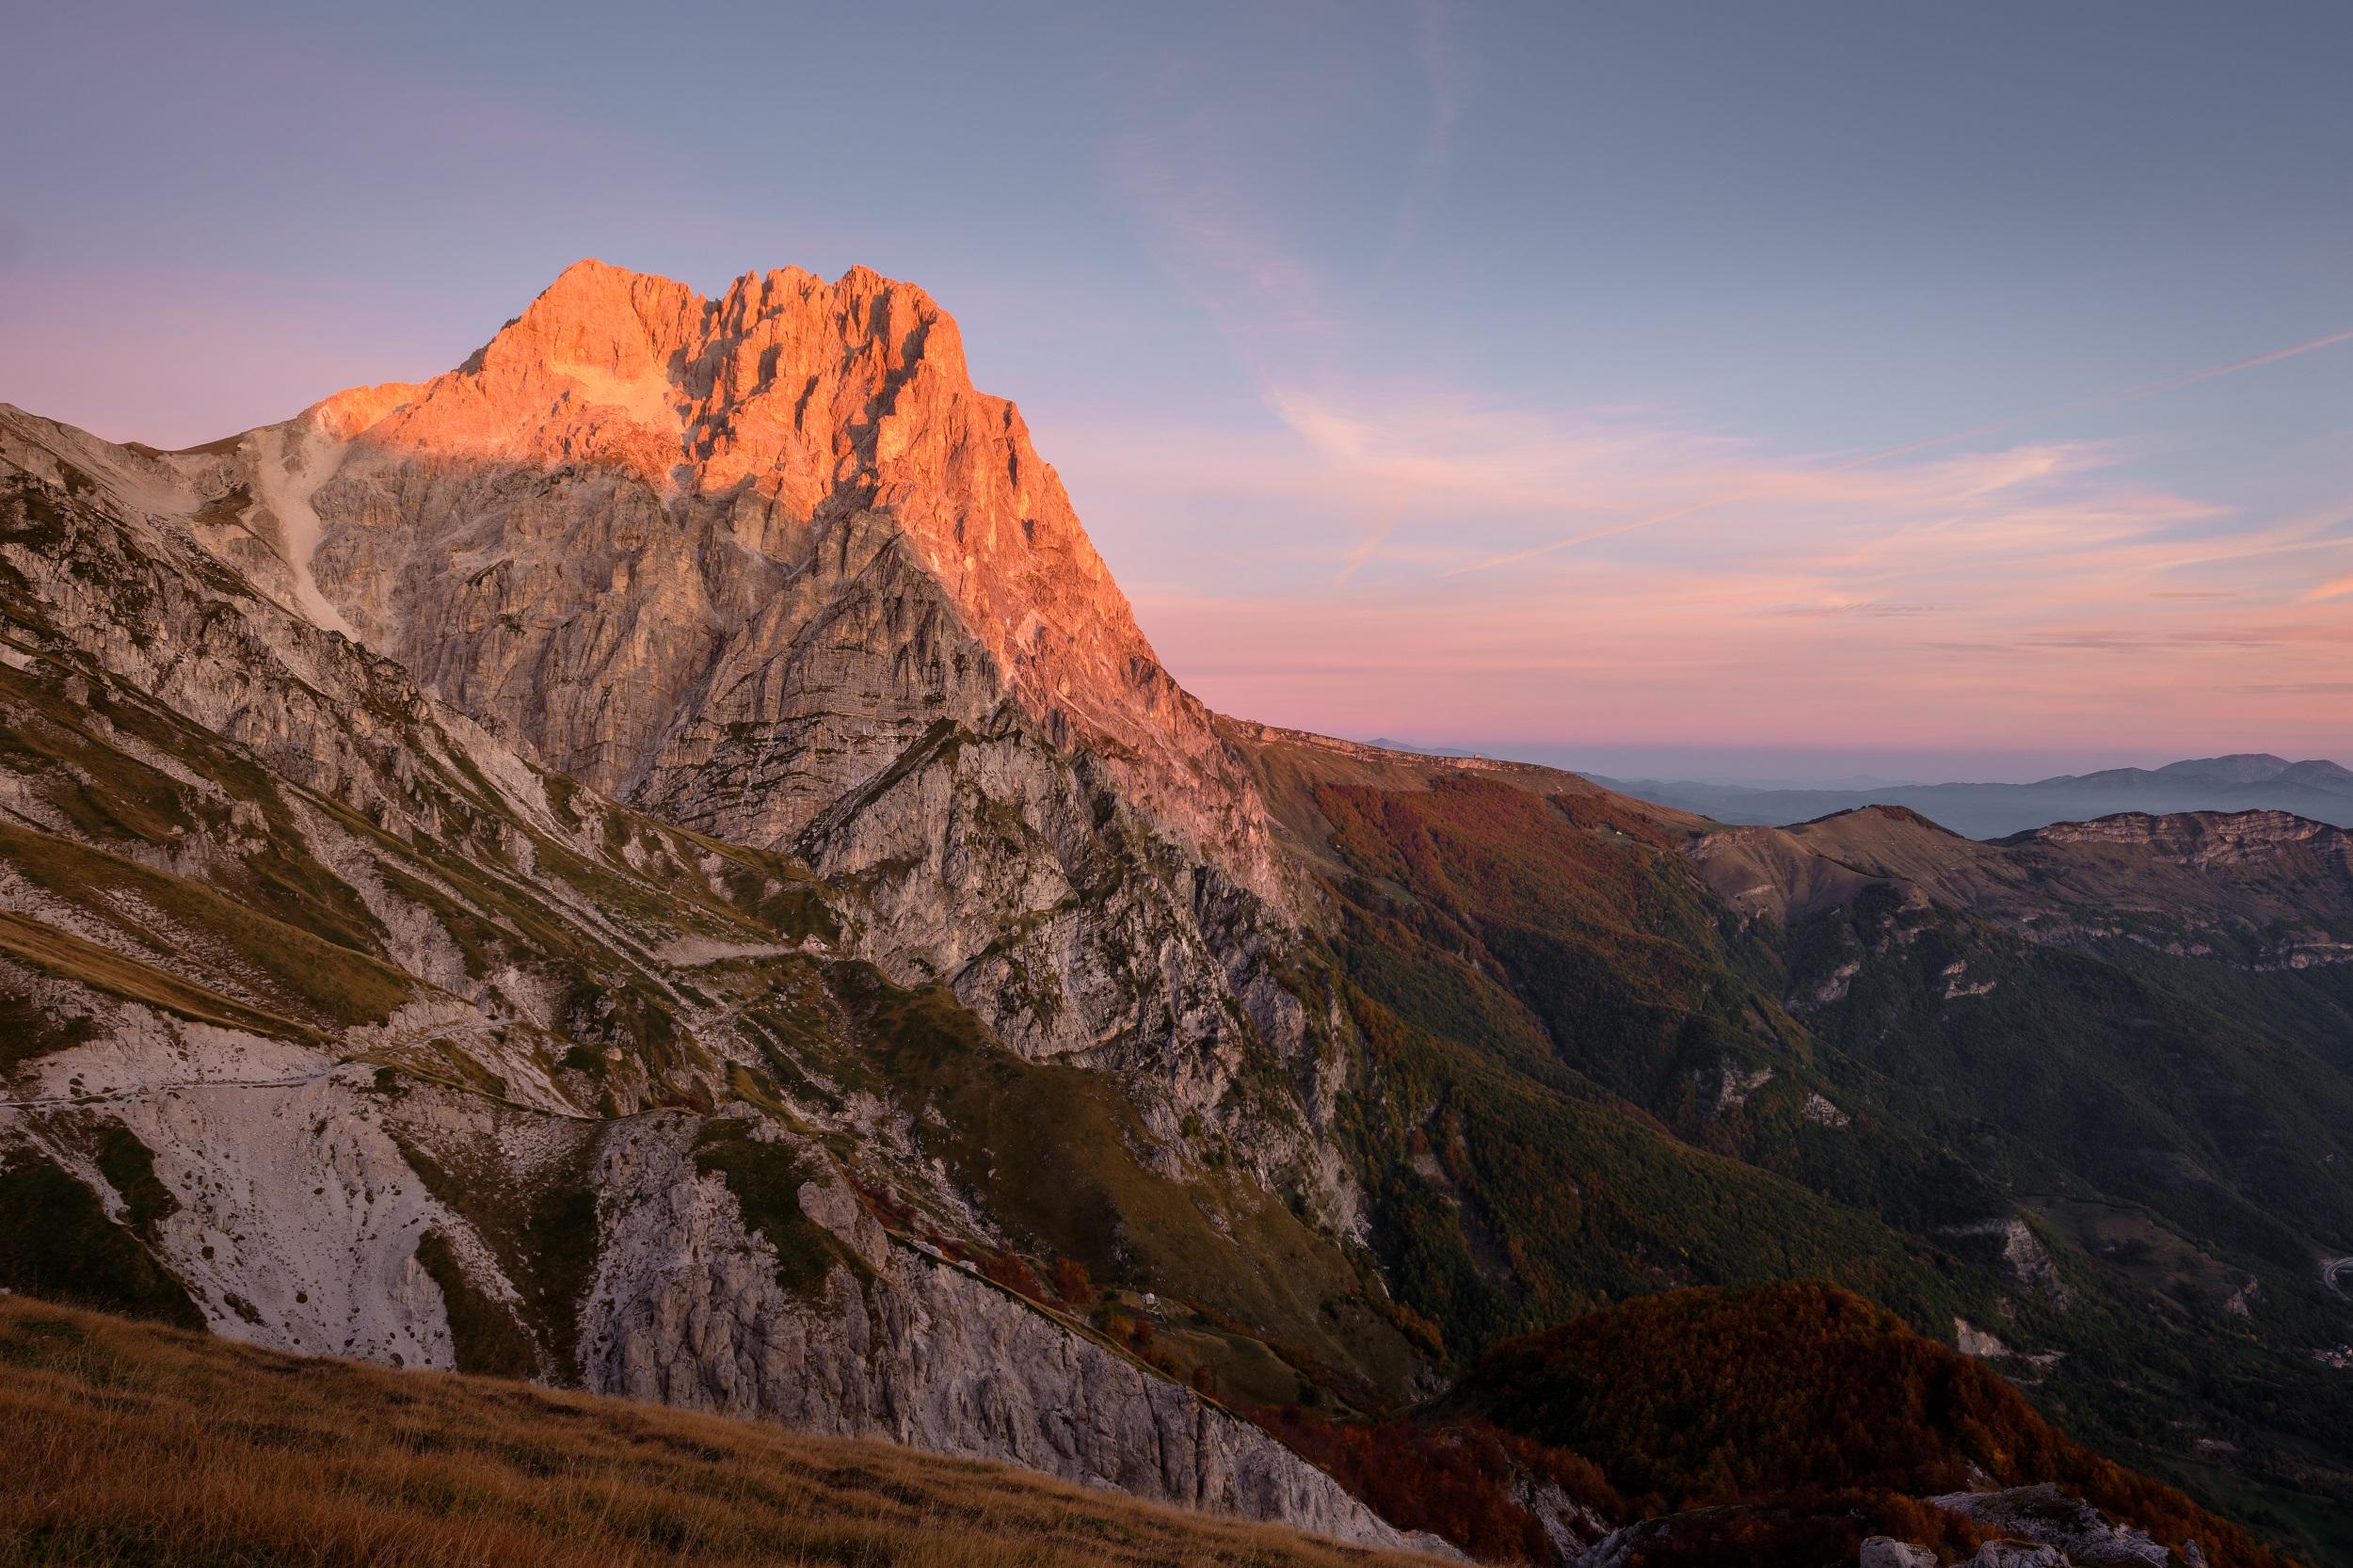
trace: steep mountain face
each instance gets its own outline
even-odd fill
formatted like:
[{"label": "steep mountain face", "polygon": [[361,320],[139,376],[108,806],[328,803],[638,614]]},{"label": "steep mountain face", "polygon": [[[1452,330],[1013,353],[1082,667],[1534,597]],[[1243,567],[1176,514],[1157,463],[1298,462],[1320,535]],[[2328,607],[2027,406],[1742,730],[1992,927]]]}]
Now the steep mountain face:
[{"label": "steep mountain face", "polygon": [[1161,668],[1012,405],[972,390],[954,323],[920,290],[856,269],[832,285],[793,270],[744,277],[714,301],[672,281],[582,262],[463,366],[424,385],[361,389],[328,399],[295,421],[165,464],[216,503],[207,542],[279,588],[280,600],[398,662],[445,702],[518,738],[552,769],[685,826],[737,843],[800,853],[824,874],[858,880],[878,916],[861,951],[903,980],[944,979],[1025,1052],[1157,1071],[1176,1117],[1217,1113],[1252,1043],[1289,1054],[1301,1044],[1295,1006],[1255,965],[1257,927],[1282,923],[1286,893],[1250,783],[1202,707]]},{"label": "steep mountain face", "polygon": [[[217,509],[165,462],[10,412],[0,490],[0,1274],[9,1286],[136,1309],[277,1348],[514,1373],[1022,1463],[1063,1476],[1386,1545],[1405,1541],[1309,1464],[1085,1322],[1093,1288],[1058,1302],[1012,1254],[1166,1284],[1170,1250],[1223,1246],[1231,1262],[1185,1275],[1193,1300],[1382,1385],[1410,1381],[1412,1355],[1335,1236],[1307,1224],[1224,1158],[1210,1168],[1145,1130],[1157,1087],[1027,1063],[940,987],[908,991],[846,952],[881,918],[855,884],[824,884],[798,861],[647,818],[565,778],[416,687],[400,667],[275,602],[197,541]],[[998,1128],[1034,1123],[1072,1138],[1050,1205],[991,1183],[1016,1144]]]},{"label": "steep mountain face", "polygon": [[561,772],[741,842],[785,844],[942,718],[974,725],[1007,698],[1058,744],[1095,756],[1163,832],[1269,895],[1277,882],[1249,789],[1202,708],[1162,670],[1012,404],[973,391],[955,325],[921,290],[856,269],[831,286],[794,269],[743,277],[717,301],[671,281],[584,262],[570,269],[465,366],[423,387],[332,398],[301,422],[311,438],[344,436],[344,450],[307,495],[320,523],[310,568],[323,594],[360,633],[457,705],[507,719]]},{"label": "steep mountain face", "polygon": [[1746,836],[1540,767],[1403,754],[1209,716],[1160,670],[1010,406],[970,390],[951,323],[920,292],[867,275],[748,277],[713,302],[674,284],[584,263],[449,376],[338,394],[295,420],[181,454],[121,446],[0,408],[0,1284],[136,1310],[274,1347],[517,1375],[945,1449],[1392,1545],[1418,1528],[1481,1553],[1625,1563],[1679,1539],[1564,1450],[1475,1422],[1426,1426],[1411,1411],[1492,1341],[1665,1289],[1826,1277],[2017,1377],[2071,1427],[2185,1480],[2353,1497],[2345,1384],[2312,1354],[2353,1335],[2325,1265],[2353,1251],[2343,836],[2294,819],[2109,822],[1986,846],[1894,813]]}]

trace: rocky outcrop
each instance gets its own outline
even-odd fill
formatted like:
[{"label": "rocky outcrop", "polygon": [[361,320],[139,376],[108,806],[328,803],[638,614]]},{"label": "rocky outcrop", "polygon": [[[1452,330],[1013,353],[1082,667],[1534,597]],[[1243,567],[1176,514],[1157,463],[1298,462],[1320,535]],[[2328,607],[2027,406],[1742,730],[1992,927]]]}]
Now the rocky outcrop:
[{"label": "rocky outcrop", "polygon": [[[812,1150],[800,1150],[812,1176],[797,1189],[800,1213],[838,1241],[843,1256],[798,1291],[780,1281],[776,1247],[748,1228],[722,1176],[698,1172],[693,1155],[698,1120],[679,1115],[643,1118],[608,1132],[595,1170],[606,1241],[582,1328],[584,1368],[588,1387],[684,1406],[780,1420],[799,1430],[888,1439],[946,1453],[1008,1461],[1052,1475],[1167,1502],[1285,1523],[1367,1545],[1435,1545],[1391,1529],[1324,1474],[1261,1432],[977,1276],[890,1240]],[[762,1123],[753,1136],[789,1142]]]},{"label": "rocky outcrop", "polygon": [[[461,367],[428,382],[344,392],[288,422],[184,454],[104,453],[168,502],[203,544],[288,609],[400,664],[438,698],[517,742],[534,760],[712,839],[798,854],[872,904],[847,940],[903,984],[946,981],[1023,1053],[1130,1071],[1165,1133],[1194,1119],[1292,1169],[1320,1168],[1299,1117],[1238,1100],[1241,1058],[1255,1048],[1312,1077],[1301,1004],[1265,959],[1290,925],[1293,894],[1247,766],[1211,715],[1162,669],[1014,406],[973,390],[954,322],[920,290],[856,268],[831,284],[792,269],[743,277],[715,300],[673,282],[586,261],[571,268]],[[1353,1200],[1319,1178],[1318,1208],[1339,1216]]]},{"label": "rocky outcrop", "polygon": [[[1993,1491],[1957,1493],[1931,1499],[1937,1505],[2007,1539],[1987,1544],[1977,1560],[1994,1565],[2072,1562],[2077,1568],[2166,1568],[2176,1560],[2174,1553],[2143,1531],[2113,1521],[2096,1507],[2051,1483]],[[1999,1545],[2007,1555],[1988,1557]]]},{"label": "rocky outcrop", "polygon": [[[402,395],[376,390],[329,399],[296,424],[345,443],[332,473],[308,496],[323,524],[310,569],[338,614],[460,707],[507,720],[560,769],[619,794],[690,810],[720,836],[777,844],[890,760],[936,716],[970,717],[1008,695],[1058,747],[1093,753],[1155,827],[1270,898],[1280,882],[1253,792],[1204,710],[1162,670],[1013,404],[972,389],[955,323],[920,290],[856,268],[830,285],[795,269],[746,275],[712,301],[678,283],[585,261],[571,268],[461,368]],[[939,593],[832,592],[891,550]],[[731,790],[728,780],[785,774],[794,780],[784,792]]]},{"label": "rocky outcrop", "polygon": [[1591,1506],[1577,1500],[1557,1483],[1521,1471],[1513,1477],[1510,1494],[1513,1502],[1534,1519],[1556,1563],[1573,1564],[1588,1550],[1613,1533],[1609,1521]]},{"label": "rocky outcrop", "polygon": [[1937,1568],[1937,1555],[1928,1548],[1881,1536],[1867,1539],[1862,1544],[1858,1557],[1858,1568]]},{"label": "rocky outcrop", "polygon": [[2073,1568],[2068,1557],[2057,1548],[2047,1544],[2025,1541],[2001,1539],[1986,1543],[1961,1568]]},{"label": "rocky outcrop", "polygon": [[2006,1358],[2012,1354],[2010,1348],[1994,1334],[1972,1324],[1964,1318],[1956,1316],[1953,1320],[1956,1349],[1963,1355],[1983,1359]]},{"label": "rocky outcrop", "polygon": [[2197,868],[2259,865],[2291,855],[2314,855],[2336,862],[2353,875],[2353,831],[2273,809],[2232,813],[2205,811],[2161,815],[2124,813],[2086,822],[2056,824],[2021,836],[2019,840],[2051,844],[2127,846],[2175,865]]},{"label": "rocky outcrop", "polygon": [[2073,1295],[2061,1277],[2056,1262],[2025,1220],[2012,1214],[1944,1229],[1944,1234],[1956,1238],[1997,1243],[1999,1266],[2014,1283],[2063,1311],[2073,1304]]}]

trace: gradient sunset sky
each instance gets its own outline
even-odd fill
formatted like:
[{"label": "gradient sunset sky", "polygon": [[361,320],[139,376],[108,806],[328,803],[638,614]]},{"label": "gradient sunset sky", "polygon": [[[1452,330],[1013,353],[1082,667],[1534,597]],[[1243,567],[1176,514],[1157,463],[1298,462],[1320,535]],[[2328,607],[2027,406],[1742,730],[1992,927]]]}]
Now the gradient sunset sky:
[{"label": "gradient sunset sky", "polygon": [[517,7],[12,7],[0,164],[0,398],[119,438],[179,446],[287,416],[333,389],[449,369],[578,256],[677,276],[710,293],[750,268],[868,266],[921,283],[960,319],[976,381],[1018,401],[1166,663],[1218,709],[1330,732],[1507,751],[1625,775],[2010,778],[2239,749],[2353,759],[2353,7],[2297,4],[1497,6],[1329,2],[1228,6]]}]

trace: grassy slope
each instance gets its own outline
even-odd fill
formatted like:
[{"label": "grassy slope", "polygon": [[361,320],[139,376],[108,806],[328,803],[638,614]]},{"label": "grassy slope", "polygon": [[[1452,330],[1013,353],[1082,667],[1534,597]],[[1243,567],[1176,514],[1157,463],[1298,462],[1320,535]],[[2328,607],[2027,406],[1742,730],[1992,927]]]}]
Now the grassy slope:
[{"label": "grassy slope", "polygon": [[[1846,999],[1811,1019],[1820,1036],[1881,1066],[1921,1095],[1971,1111],[1985,1126],[1977,1148],[2037,1217],[2080,1290],[2074,1309],[2037,1325],[2043,1343],[2069,1353],[2035,1394],[2044,1408],[2099,1445],[2297,1539],[2353,1543],[2353,1459],[2345,1438],[2353,1416],[2353,1384],[2305,1352],[2347,1337],[2346,1307],[2321,1286],[2313,1261],[2345,1233],[2348,1191],[2342,1177],[2347,1083],[2310,1040],[2309,1016],[2334,1012],[2336,974],[2257,975],[2116,943],[2107,951],[2040,948],[1964,917],[1936,916],[1862,970]],[[1792,944],[1853,952],[1824,937],[1851,925],[1872,941],[1872,901],[1799,923]],[[1943,969],[1957,961],[1993,992],[1946,1001]],[[2224,1304],[2253,1285],[2244,1316]]]},{"label": "grassy slope", "polygon": [[[1456,1350],[1642,1291],[1692,1284],[1830,1276],[1899,1306],[1923,1325],[1982,1309],[1932,1249],[1888,1227],[1889,1216],[1950,1219],[1991,1211],[1993,1196],[1935,1144],[1891,1134],[1847,1088],[1817,1068],[1807,1036],[1779,1011],[1769,955],[1731,946],[1657,824],[1596,796],[1545,795],[1495,778],[1453,776],[1414,792],[1321,783],[1313,797],[1352,875],[1334,883],[1343,919],[1337,948],[1358,1022],[1373,1050],[1378,1086],[1356,1109],[1401,1295],[1441,1323]],[[1771,1068],[1776,1080],[1735,1114],[1718,1115],[1705,1086],[1726,1064]],[[1805,1122],[1799,1109],[1817,1082],[1859,1112],[1846,1128]]]},{"label": "grassy slope", "polygon": [[1344,1548],[1276,1528],[1164,1510],[993,1466],[872,1443],[808,1438],[753,1424],[487,1380],[289,1357],[16,1297],[0,1301],[0,1452],[8,1455],[8,1480],[0,1485],[0,1564],[141,1565],[148,1568],[521,1563],[555,1568],[818,1562],[940,1568],[1209,1563],[1299,1568],[1422,1560]]}]

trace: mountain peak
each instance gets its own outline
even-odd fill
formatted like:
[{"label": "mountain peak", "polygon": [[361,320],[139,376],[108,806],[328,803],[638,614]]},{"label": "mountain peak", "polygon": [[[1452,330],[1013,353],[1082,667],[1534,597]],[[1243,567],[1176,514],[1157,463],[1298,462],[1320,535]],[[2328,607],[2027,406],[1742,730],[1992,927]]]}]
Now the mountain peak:
[{"label": "mountain peak", "polygon": [[2158,777],[2218,783],[2259,783],[2270,780],[2292,765],[2286,759],[2271,754],[2248,754],[2242,753],[2177,761],[2153,770]]},{"label": "mountain peak", "polygon": [[1797,825],[1801,827],[1817,827],[1834,823],[1857,828],[1922,831],[1942,838],[1958,838],[1953,832],[1911,808],[1889,803],[1872,803],[1864,806],[1836,811]]},{"label": "mountain peak", "polygon": [[478,376],[527,376],[536,370],[545,374],[659,383],[668,377],[668,352],[688,334],[706,311],[702,297],[684,283],[585,259],[566,268],[528,307],[504,327],[457,374]]},{"label": "mountain peak", "polygon": [[[349,452],[317,461],[317,582],[328,601],[364,639],[500,716],[587,782],[626,793],[677,761],[685,735],[756,669],[818,609],[779,607],[822,554],[837,573],[861,550],[901,552],[936,584],[990,669],[972,678],[1002,688],[1058,745],[1091,754],[1163,830],[1208,852],[1257,891],[1279,897],[1271,842],[1253,786],[1201,706],[1162,668],[1014,404],[973,388],[955,321],[920,287],[855,265],[830,283],[795,266],[743,273],[713,299],[677,280],[587,259],[572,264],[465,364],[422,386],[350,391],[316,406],[310,424]],[[578,660],[579,691],[544,689],[545,670]],[[799,832],[807,820],[786,812],[757,832]],[[774,694],[751,704],[766,720],[784,717]],[[936,659],[938,642],[923,632],[916,653]]]},{"label": "mountain peak", "polygon": [[2344,792],[2353,792],[2353,772],[2332,760],[2314,759],[2297,762],[2285,768],[2269,782],[2297,785]]},{"label": "mountain peak", "polygon": [[657,488],[726,491],[746,483],[807,517],[833,492],[851,498],[857,471],[904,453],[910,440],[900,394],[910,387],[922,400],[970,399],[997,425],[1018,425],[1010,405],[973,391],[954,321],[920,287],[854,265],[831,284],[797,267],[743,273],[714,300],[678,280],[587,258],[569,265],[459,368],[433,381],[376,440],[423,451],[530,457],[548,467],[583,459],[628,469]]}]

